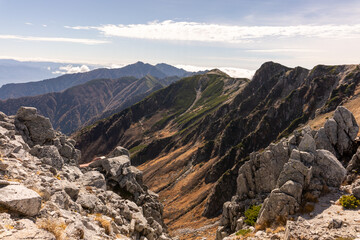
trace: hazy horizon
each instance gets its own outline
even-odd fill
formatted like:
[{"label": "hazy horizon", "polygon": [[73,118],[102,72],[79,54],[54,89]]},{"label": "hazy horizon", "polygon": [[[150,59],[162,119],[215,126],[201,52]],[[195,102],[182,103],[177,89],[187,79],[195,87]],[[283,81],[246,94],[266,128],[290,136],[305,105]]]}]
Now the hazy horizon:
[{"label": "hazy horizon", "polygon": [[193,66],[203,68],[222,68],[242,69],[254,71],[267,61],[273,61],[291,67],[299,66],[310,68],[318,64],[356,64],[360,62],[358,56],[360,49],[358,43],[360,39],[360,23],[357,16],[360,12],[360,2],[352,0],[344,2],[332,1],[286,1],[282,0],[264,1],[235,0],[215,1],[180,1],[176,0],[137,1],[126,2],[113,0],[103,1],[73,1],[65,0],[60,2],[39,0],[0,0],[0,59],[8,58],[19,60],[81,63],[104,66],[117,65],[124,65],[140,61],[152,64],[163,62],[176,66]]}]

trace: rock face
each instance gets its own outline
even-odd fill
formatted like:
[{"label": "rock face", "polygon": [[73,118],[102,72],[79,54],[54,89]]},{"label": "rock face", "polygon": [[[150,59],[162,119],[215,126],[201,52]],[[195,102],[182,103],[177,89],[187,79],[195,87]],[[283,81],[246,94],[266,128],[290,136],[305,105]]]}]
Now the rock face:
[{"label": "rock face", "polygon": [[49,121],[38,114],[35,108],[21,107],[16,116],[10,116],[0,113],[0,213],[0,239],[119,239],[169,239],[162,217],[163,205],[157,200],[157,195],[148,190],[142,180],[142,172],[130,165],[129,152],[121,147],[116,147],[108,156],[102,157],[81,169],[76,165],[81,153],[74,148],[75,141],[53,130]]},{"label": "rock face", "polygon": [[[336,156],[345,161],[349,160],[348,155],[354,154],[355,141],[359,128],[352,114],[345,107],[337,107],[333,118],[327,120],[324,127],[316,131],[306,127],[286,139],[282,139],[279,143],[268,146],[264,151],[252,153],[249,160],[240,167],[237,180],[237,194],[232,198],[232,202],[225,203],[218,236],[226,236],[228,232],[234,232],[237,228],[237,222],[242,216],[242,212],[251,205],[263,203],[256,224],[263,228],[286,223],[289,216],[294,214],[309,201],[309,195],[313,199],[319,198],[326,189],[339,187],[344,180],[347,172]],[[348,166],[358,166],[358,152],[352,158]],[[356,195],[358,190],[354,187],[353,191]]]}]

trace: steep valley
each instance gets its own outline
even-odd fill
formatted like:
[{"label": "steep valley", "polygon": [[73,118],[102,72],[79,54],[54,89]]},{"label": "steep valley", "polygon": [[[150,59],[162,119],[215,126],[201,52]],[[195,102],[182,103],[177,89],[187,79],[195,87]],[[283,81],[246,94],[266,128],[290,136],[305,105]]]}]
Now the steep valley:
[{"label": "steep valley", "polygon": [[[360,73],[358,65],[327,66],[319,65],[310,71],[301,67],[289,68],[275,63],[269,62],[262,65],[251,81],[244,79],[234,79],[215,69],[206,74],[185,78],[153,94],[129,108],[82,130],[76,133],[77,147],[83,151],[81,162],[88,162],[95,156],[105,155],[118,144],[130,150],[132,164],[137,165],[144,173],[144,179],[151,189],[160,195],[160,199],[165,205],[164,216],[171,232],[175,234],[184,229],[204,226],[215,222],[221,212],[223,203],[230,200],[236,190],[236,180],[239,167],[248,160],[249,153],[264,148],[272,142],[287,136],[301,124],[306,124],[309,119],[320,119],[341,104],[348,105],[358,118],[356,105]],[[310,125],[316,124],[310,121]]]}]

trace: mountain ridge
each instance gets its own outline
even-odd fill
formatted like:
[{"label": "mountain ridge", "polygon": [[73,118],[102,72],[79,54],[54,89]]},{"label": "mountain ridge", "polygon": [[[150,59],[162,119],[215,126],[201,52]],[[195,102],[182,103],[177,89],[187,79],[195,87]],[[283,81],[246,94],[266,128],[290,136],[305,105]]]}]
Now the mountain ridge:
[{"label": "mountain ridge", "polygon": [[89,81],[81,85],[75,86],[61,92],[51,93],[35,96],[4,100],[0,100],[0,110],[9,115],[16,113],[16,109],[22,106],[29,106],[37,108],[39,112],[45,116],[50,118],[54,128],[68,134],[87,123],[91,123],[102,117],[109,116],[115,112],[126,108],[139,101],[151,93],[164,87],[174,81],[178,80],[177,76],[160,80],[148,75],[140,79],[132,77],[125,77],[117,79],[98,79]]},{"label": "mountain ridge", "polygon": [[[83,156],[82,161],[107,152],[105,145],[112,146],[120,143],[131,150],[133,163],[143,170],[145,179],[149,182],[150,188],[159,193],[165,204],[165,218],[171,230],[186,226],[188,221],[194,220],[194,214],[209,217],[217,216],[221,212],[222,204],[235,194],[237,171],[251,152],[264,148],[272,142],[291,133],[296,127],[312,118],[321,111],[330,111],[353,95],[360,80],[359,65],[324,66],[320,65],[310,70],[299,67],[289,68],[270,61],[262,65],[251,81],[246,80],[231,98],[217,99],[221,103],[212,111],[206,112],[199,116],[190,110],[186,118],[180,117],[196,98],[199,80],[207,75],[202,75],[192,82],[187,77],[188,84],[183,86],[179,91],[186,89],[187,95],[180,97],[173,93],[165,106],[155,100],[166,98],[165,90],[171,92],[169,87],[161,90],[130,108],[77,133],[78,147],[89,154]],[[181,99],[186,102],[187,108],[180,113],[176,113],[176,99]],[[165,111],[163,106],[171,107],[174,111]],[[151,131],[157,131],[158,137],[151,135]],[[195,110],[201,112],[201,103]],[[148,113],[158,111],[158,116]]]},{"label": "mountain ridge", "polygon": [[121,68],[113,69],[101,68],[82,73],[66,74],[58,77],[35,82],[5,84],[0,89],[0,99],[18,98],[18,97],[39,95],[52,92],[59,92],[71,87],[82,84],[88,81],[96,79],[116,79],[121,77],[130,76],[138,78],[144,77],[148,74],[157,78],[164,78],[174,76],[169,74],[175,72],[181,74],[180,78],[187,75],[195,74],[181,69],[176,68],[166,64],[159,65],[163,69],[162,71],[155,66],[142,62],[138,62]]}]

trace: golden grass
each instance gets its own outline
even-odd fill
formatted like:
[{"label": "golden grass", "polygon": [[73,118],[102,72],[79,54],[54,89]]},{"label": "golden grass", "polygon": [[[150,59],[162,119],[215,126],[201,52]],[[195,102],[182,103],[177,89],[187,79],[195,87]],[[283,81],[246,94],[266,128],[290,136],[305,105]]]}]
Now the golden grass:
[{"label": "golden grass", "polygon": [[48,218],[44,219],[40,219],[37,221],[37,225],[38,227],[47,231],[55,235],[56,240],[67,240],[67,239],[64,232],[67,226],[64,221],[60,221],[59,219],[53,218]]},{"label": "golden grass", "polygon": [[3,176],[4,180],[12,182],[19,182],[20,184],[21,180],[19,179],[10,178],[9,176],[5,175]]},{"label": "golden grass", "polygon": [[278,227],[272,232],[276,234],[277,233],[281,232],[285,232],[285,227],[284,226],[280,226]]},{"label": "golden grass", "polygon": [[105,229],[105,233],[108,235],[110,235],[112,231],[111,224],[111,222],[110,221],[105,219],[106,218],[103,218],[102,214],[98,213],[96,213],[95,216],[94,220],[100,223],[101,226]]},{"label": "golden grass", "polygon": [[14,226],[9,224],[5,224],[4,227],[9,230],[14,229]]},{"label": "golden grass", "polygon": [[85,189],[90,193],[94,193],[94,192],[91,186],[85,186]]}]

